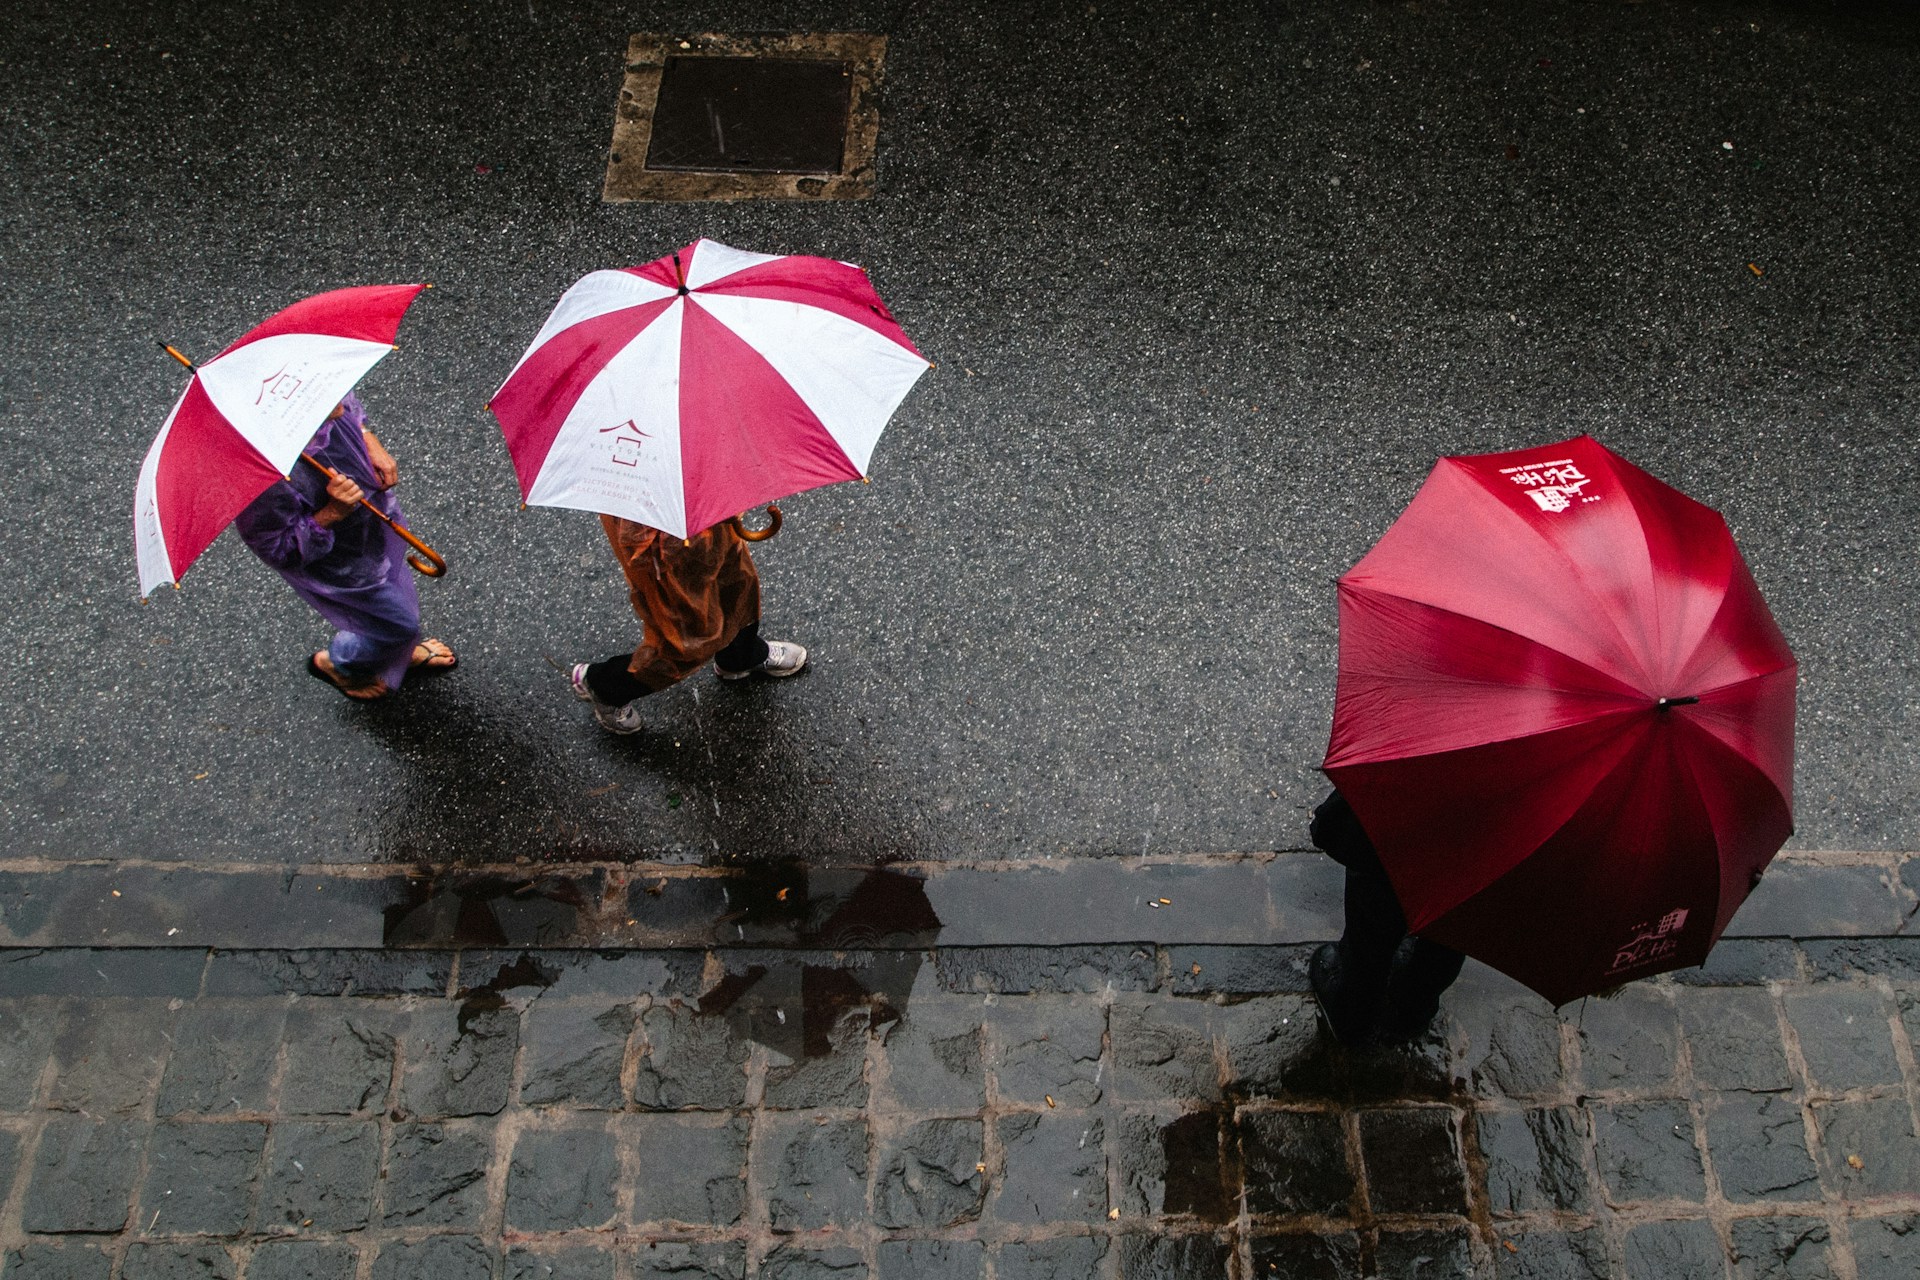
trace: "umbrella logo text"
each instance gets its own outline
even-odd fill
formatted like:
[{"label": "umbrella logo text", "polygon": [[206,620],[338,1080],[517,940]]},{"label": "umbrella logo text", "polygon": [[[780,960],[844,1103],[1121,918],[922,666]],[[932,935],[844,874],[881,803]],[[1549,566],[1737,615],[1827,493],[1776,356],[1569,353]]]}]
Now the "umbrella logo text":
[{"label": "umbrella logo text", "polygon": [[625,433],[615,435],[611,460],[616,465],[635,467],[639,466],[644,440],[651,438],[651,434],[640,430],[633,418],[613,427],[601,429],[600,434]]},{"label": "umbrella logo text", "polygon": [[1599,501],[1599,495],[1584,495],[1583,491],[1591,481],[1569,458],[1500,469],[1500,473],[1524,489],[1543,512],[1564,512],[1577,501],[1583,503]]},{"label": "umbrella logo text", "polygon": [[1645,964],[1668,957],[1678,950],[1680,935],[1690,912],[1684,908],[1677,908],[1664,915],[1654,926],[1641,925],[1635,926],[1633,939],[1618,951],[1608,972],[1612,974],[1639,967]]},{"label": "umbrella logo text", "polygon": [[259,405],[269,396],[279,399],[288,400],[293,398],[305,380],[288,372],[287,367],[283,365],[282,369],[262,380],[260,389],[256,396],[255,405]]}]

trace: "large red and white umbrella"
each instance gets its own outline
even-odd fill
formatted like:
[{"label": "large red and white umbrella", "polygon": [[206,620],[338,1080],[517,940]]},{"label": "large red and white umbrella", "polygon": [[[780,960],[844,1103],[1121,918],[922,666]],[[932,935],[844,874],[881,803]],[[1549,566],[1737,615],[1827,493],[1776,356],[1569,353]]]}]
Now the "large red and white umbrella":
[{"label": "large red and white umbrella", "polygon": [[892,414],[930,363],[916,351],[858,266],[817,257],[763,255],[704,240],[641,267],[592,272],[569,289],[488,406],[501,424],[526,503],[606,512],[686,538],[762,503],[824,484],[864,477],[874,445]]},{"label": "large red and white umbrella", "polygon": [[141,595],[179,579],[230,522],[270,485],[286,476],[328,415],[364,374],[392,349],[400,320],[424,284],[356,286],[314,295],[279,312],[198,367],[146,454],[135,491],[134,526]]}]

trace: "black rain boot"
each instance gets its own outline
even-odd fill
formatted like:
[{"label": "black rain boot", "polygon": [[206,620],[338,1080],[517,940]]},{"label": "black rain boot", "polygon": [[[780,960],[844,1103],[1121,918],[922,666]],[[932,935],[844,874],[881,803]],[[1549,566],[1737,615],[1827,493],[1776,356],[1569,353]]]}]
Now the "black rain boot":
[{"label": "black rain boot", "polygon": [[1322,1016],[1335,1040],[1350,1048],[1365,1048],[1376,1040],[1380,1011],[1378,1000],[1368,1000],[1353,991],[1346,975],[1339,944],[1327,943],[1317,948],[1311,959],[1309,969],[1310,982]]}]

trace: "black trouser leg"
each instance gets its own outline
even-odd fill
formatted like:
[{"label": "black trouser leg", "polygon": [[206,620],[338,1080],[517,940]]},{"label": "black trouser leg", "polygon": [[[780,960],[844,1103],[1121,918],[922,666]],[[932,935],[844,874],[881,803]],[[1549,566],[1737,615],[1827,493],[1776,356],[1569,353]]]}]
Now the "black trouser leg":
[{"label": "black trouser leg", "polygon": [[587,665],[585,684],[599,702],[614,706],[620,706],[646,695],[650,690],[630,673],[629,667],[632,659],[631,653],[624,653]]},{"label": "black trouser leg", "polygon": [[1405,919],[1387,875],[1375,857],[1365,854],[1350,856],[1345,879],[1345,927],[1339,943],[1341,966],[1340,997],[1358,1009],[1377,1010],[1385,999],[1395,952],[1406,935]]},{"label": "black trouser leg", "polygon": [[741,630],[714,658],[714,664],[718,669],[731,672],[749,671],[759,667],[766,662],[770,651],[767,642],[760,638],[758,621]]}]

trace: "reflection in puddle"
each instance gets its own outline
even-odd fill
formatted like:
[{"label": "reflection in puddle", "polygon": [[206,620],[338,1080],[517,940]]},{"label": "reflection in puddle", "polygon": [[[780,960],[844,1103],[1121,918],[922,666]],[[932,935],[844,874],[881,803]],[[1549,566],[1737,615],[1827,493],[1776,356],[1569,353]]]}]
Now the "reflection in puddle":
[{"label": "reflection in puddle", "polygon": [[1191,1214],[1208,1223],[1224,1223],[1234,1220],[1238,1211],[1238,1188],[1228,1176],[1223,1161],[1222,1134],[1229,1124],[1223,1112],[1212,1110],[1186,1114],[1163,1126],[1159,1134],[1164,1162],[1165,1191],[1162,1212],[1169,1214]]},{"label": "reflection in puddle", "polygon": [[518,946],[563,945],[577,937],[581,917],[599,880],[597,876],[577,877],[554,875],[526,878],[456,875],[409,879],[403,899],[383,909],[383,942],[390,946]]}]

